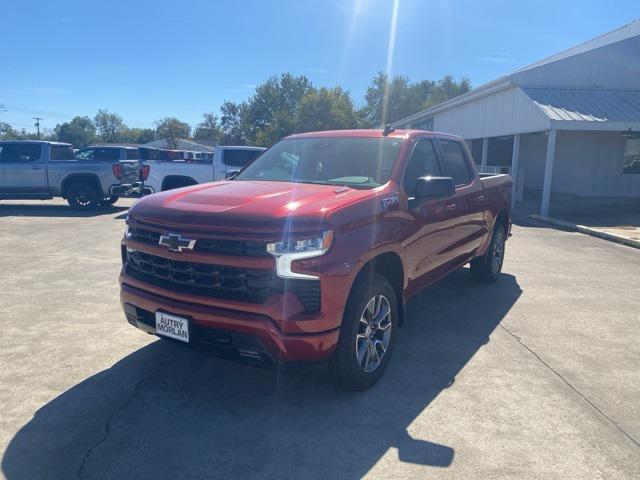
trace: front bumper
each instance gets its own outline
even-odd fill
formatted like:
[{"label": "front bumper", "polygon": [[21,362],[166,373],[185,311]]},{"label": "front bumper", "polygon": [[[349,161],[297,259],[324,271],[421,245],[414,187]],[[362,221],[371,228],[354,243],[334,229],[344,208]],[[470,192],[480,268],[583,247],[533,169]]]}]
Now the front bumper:
[{"label": "front bumper", "polygon": [[325,361],[333,352],[338,340],[339,328],[317,333],[284,333],[271,318],[263,314],[232,310],[206,305],[201,305],[170,298],[126,284],[126,277],[121,277],[121,302],[129,323],[146,332],[155,334],[154,312],[158,310],[188,318],[194,333],[190,343],[265,363],[307,362]]}]

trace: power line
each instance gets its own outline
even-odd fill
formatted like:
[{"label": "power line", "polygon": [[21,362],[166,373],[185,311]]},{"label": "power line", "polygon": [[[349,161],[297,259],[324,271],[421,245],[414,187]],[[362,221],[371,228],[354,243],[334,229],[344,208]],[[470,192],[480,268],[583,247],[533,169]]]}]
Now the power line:
[{"label": "power line", "polygon": [[[8,104],[0,104],[5,110],[3,111],[12,111],[26,114],[39,116],[41,120],[47,118],[56,118],[64,120],[70,120],[80,115],[75,115],[67,113],[39,110],[26,107]],[[151,128],[156,126],[156,122],[136,120],[129,120],[123,119],[123,121],[126,125],[140,128]],[[1,107],[0,111],[2,111]]]}]

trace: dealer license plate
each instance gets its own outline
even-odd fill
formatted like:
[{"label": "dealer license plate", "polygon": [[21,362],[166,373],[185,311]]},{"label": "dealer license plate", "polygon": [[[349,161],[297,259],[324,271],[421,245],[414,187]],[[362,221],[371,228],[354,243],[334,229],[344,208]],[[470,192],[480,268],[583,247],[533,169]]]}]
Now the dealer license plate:
[{"label": "dealer license plate", "polygon": [[155,312],[156,328],[156,334],[189,343],[189,323],[187,319],[159,311]]}]

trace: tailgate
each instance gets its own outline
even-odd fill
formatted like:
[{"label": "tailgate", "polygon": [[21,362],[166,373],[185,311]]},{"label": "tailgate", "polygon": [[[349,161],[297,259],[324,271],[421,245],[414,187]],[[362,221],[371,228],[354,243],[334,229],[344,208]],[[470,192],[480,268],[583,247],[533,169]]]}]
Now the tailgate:
[{"label": "tailgate", "polygon": [[125,160],[119,162],[120,166],[121,166],[122,176],[120,180],[120,185],[129,185],[139,181],[140,172],[140,168],[138,160]]}]

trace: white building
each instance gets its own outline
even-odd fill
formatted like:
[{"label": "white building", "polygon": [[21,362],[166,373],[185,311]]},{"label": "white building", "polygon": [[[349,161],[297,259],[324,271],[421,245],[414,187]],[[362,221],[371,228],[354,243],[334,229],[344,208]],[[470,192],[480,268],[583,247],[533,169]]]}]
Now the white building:
[{"label": "white building", "polygon": [[457,134],[466,139],[476,161],[484,171],[500,170],[510,172],[517,180],[513,199],[540,200],[540,212],[547,216],[550,206],[567,204],[640,205],[640,20],[627,25],[483,85],[470,92],[394,123],[396,127],[436,130]]}]

